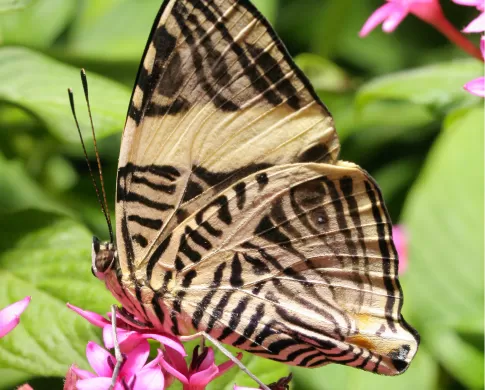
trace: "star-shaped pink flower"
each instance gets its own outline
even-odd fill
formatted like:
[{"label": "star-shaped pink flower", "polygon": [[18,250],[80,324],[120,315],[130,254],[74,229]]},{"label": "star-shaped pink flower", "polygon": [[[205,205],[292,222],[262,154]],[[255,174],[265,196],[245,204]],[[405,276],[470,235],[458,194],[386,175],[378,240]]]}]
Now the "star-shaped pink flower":
[{"label": "star-shaped pink flower", "polygon": [[0,311],[0,338],[4,337],[7,334],[11,331],[19,324],[20,320],[20,316],[25,310],[30,302],[31,297],[29,296],[6,307]]},{"label": "star-shaped pink flower", "polygon": [[397,27],[405,18],[409,14],[413,14],[429,23],[443,17],[442,10],[438,1],[439,0],[387,0],[387,3],[379,8],[371,15],[362,28],[359,34],[362,38],[367,35],[380,24],[382,24],[383,31],[389,33],[394,31]]},{"label": "star-shaped pink flower", "polygon": [[[161,390],[165,388],[165,381],[163,373],[160,366],[160,361],[162,357],[162,351],[158,349],[158,355],[154,360],[146,364],[150,351],[150,347],[147,341],[140,343],[123,357],[125,358],[115,384],[114,390]],[[100,346],[93,342],[89,342],[86,349],[86,353],[88,361],[95,373],[74,367],[72,369],[79,379],[76,383],[77,390],[108,390],[111,384],[114,368],[117,360],[107,351]]]},{"label": "star-shaped pink flower", "polygon": [[[187,355],[181,342],[172,336],[158,333],[154,333],[153,329],[149,328],[134,328],[132,325],[125,322],[122,317],[117,317],[117,335],[120,348],[122,352],[127,352],[136,347],[142,340],[151,339],[159,341],[163,345],[172,349],[182,357]],[[92,324],[103,329],[103,339],[106,348],[110,349],[114,347],[114,342],[112,332],[112,327],[111,320],[104,317],[96,313],[84,310],[68,303],[67,306]],[[110,312],[107,317],[111,317]]]},{"label": "star-shaped pink flower", "polygon": [[[215,364],[213,348],[205,347],[199,355],[199,347],[197,346],[194,351],[190,367],[187,367],[186,361],[178,354],[171,351],[167,350],[161,360],[161,366],[166,372],[179,380],[183,385],[183,390],[204,390],[207,384],[227,371],[234,365],[234,362],[228,361],[218,366]],[[240,359],[243,354],[239,354],[236,358]]]},{"label": "star-shaped pink flower", "polygon": [[[432,26],[439,31],[451,41],[468,53],[481,60],[480,52],[476,46],[460,33],[445,16],[438,0],[386,0],[386,4],[377,9],[367,20],[359,33],[359,37],[365,37],[380,24],[386,33],[393,32],[406,17],[407,15],[412,14]],[[483,14],[471,24],[480,24],[483,28],[485,25],[485,20],[482,20]],[[468,3],[476,4],[479,0],[456,0],[457,2]],[[473,26],[469,25],[465,30],[471,29]]]}]

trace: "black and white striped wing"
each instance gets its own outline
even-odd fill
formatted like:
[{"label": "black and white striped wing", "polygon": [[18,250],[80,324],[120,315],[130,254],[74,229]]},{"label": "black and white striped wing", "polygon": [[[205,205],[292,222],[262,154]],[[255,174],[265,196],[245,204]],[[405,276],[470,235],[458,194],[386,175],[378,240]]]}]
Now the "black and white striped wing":
[{"label": "black and white striped wing", "polygon": [[248,0],[166,0],[163,4],[152,31],[138,75],[123,135],[119,164],[117,196],[117,236],[122,238],[118,246],[124,272],[133,272],[139,263],[149,258],[157,246],[173,227],[210,199],[213,194],[253,172],[275,165],[301,161],[336,161],[339,147],[331,116],[315,94],[307,79],[295,65],[268,23]]},{"label": "black and white striped wing", "polygon": [[[321,164],[293,164],[267,169],[244,179],[215,197],[212,203],[200,210],[175,229],[162,245],[164,259],[173,259],[176,269],[168,274],[161,263],[149,265],[147,281],[157,294],[152,304],[169,305],[168,315],[151,317],[154,324],[160,321],[170,322],[175,334],[185,333],[183,327],[191,327],[208,333],[222,341],[258,355],[294,365],[313,367],[333,362],[357,367],[382,374],[393,375],[404,372],[417,350],[418,337],[401,316],[402,294],[397,276],[398,262],[391,235],[392,227],[376,183],[363,171],[353,164],[340,162],[335,165]],[[190,323],[183,323],[176,317],[179,313]]]}]

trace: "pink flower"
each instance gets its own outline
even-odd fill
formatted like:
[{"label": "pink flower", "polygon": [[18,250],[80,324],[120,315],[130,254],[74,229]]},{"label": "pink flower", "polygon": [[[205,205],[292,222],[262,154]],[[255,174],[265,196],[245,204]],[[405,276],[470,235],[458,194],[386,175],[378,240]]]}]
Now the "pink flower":
[{"label": "pink flower", "polygon": [[16,389],[19,390],[33,390],[33,389],[30,385],[26,384],[20,386]]},{"label": "pink flower", "polygon": [[0,338],[4,337],[7,334],[11,331],[19,324],[20,320],[20,316],[25,310],[30,302],[31,298],[32,297],[28,296],[27,297],[0,310]]},{"label": "pink flower", "polygon": [[393,225],[393,239],[396,249],[398,253],[399,261],[398,272],[400,276],[406,271],[408,264],[408,235],[406,230],[403,225]]},{"label": "pink flower", "polygon": [[[152,328],[135,328],[130,324],[124,321],[122,317],[117,317],[117,335],[120,348],[122,352],[128,352],[137,346],[141,342],[147,339],[152,339],[156,340],[165,346],[174,350],[183,357],[186,353],[184,348],[180,341],[171,336],[155,333],[154,333]],[[112,327],[111,320],[93,312],[83,310],[68,303],[67,306],[92,324],[103,329],[103,339],[106,348],[110,349],[114,347],[114,341],[112,335]],[[108,317],[111,317],[111,313],[108,313]]]},{"label": "pink flower", "polygon": [[[192,361],[189,368],[185,361],[180,355],[168,349],[161,360],[161,367],[168,373],[182,382],[184,390],[204,390],[208,383],[221,375],[233,366],[235,362],[228,361],[218,366],[215,365],[213,348],[205,347],[199,356],[199,347],[197,346],[194,350]],[[240,359],[243,354],[239,354],[236,358]]]},{"label": "pink flower", "polygon": [[[158,355],[154,360],[146,364],[150,351],[150,347],[147,341],[137,344],[137,346],[124,356],[125,358],[115,384],[114,390],[163,390],[165,387],[165,380],[160,365],[160,361],[162,357],[162,351],[158,350]],[[76,368],[72,368],[76,375],[80,378],[76,384],[78,390],[108,390],[111,384],[111,380],[116,362],[116,359],[108,352],[94,342],[89,342],[86,349],[87,358],[95,373]]]},{"label": "pink flower", "polygon": [[472,6],[477,8],[482,13],[470,23],[463,29],[463,32],[470,33],[477,33],[485,31],[485,5],[484,0],[452,0],[457,4],[465,6]]},{"label": "pink flower", "polygon": [[[473,94],[481,97],[485,97],[485,79],[484,77],[480,77],[471,81],[464,85],[464,89]],[[480,46],[483,58],[485,59],[485,37],[482,37],[480,42]]]},{"label": "pink flower", "polygon": [[[460,33],[446,18],[440,5],[439,0],[387,0],[386,4],[376,10],[367,20],[359,33],[359,37],[365,37],[381,23],[383,26],[383,30],[388,33],[393,32],[408,14],[412,14],[432,26],[439,31],[458,46],[471,55],[481,60],[480,52],[476,46]],[[471,0],[457,0],[460,1],[473,1]]]},{"label": "pink flower", "polygon": [[367,35],[380,24],[382,23],[383,27],[383,31],[389,33],[394,31],[400,23],[404,20],[407,15],[411,13],[429,23],[443,17],[443,13],[438,0],[386,0],[387,4],[384,5],[376,10],[369,18],[364,25],[359,34],[361,38]]}]

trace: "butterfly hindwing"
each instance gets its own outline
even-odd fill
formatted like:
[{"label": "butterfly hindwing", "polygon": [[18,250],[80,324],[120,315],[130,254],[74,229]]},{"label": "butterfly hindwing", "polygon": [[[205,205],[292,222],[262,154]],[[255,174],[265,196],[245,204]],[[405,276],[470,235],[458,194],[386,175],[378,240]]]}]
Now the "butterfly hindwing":
[{"label": "butterfly hindwing", "polygon": [[[319,164],[293,164],[268,169],[246,178],[217,196],[210,206],[200,210],[175,229],[165,246],[164,259],[174,259],[177,268],[169,290],[166,285],[164,268],[157,264],[150,271],[150,285],[161,293],[161,299],[190,317],[192,327],[205,331],[222,341],[253,353],[295,365],[316,366],[334,362],[341,362],[385,374],[398,373],[406,367],[416,352],[417,342],[399,313],[403,297],[397,281],[397,258],[391,235],[391,225],[375,183],[367,174],[353,164],[341,162],[337,165]],[[174,320],[174,332],[179,333],[181,324]],[[257,178],[262,176],[266,178],[263,184]]]}]

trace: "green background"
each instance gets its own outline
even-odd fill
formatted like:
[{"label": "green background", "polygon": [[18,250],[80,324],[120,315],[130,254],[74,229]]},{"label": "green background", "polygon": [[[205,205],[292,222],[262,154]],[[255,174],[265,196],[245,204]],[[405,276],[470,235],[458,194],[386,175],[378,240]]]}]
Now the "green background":
[{"label": "green background", "polygon": [[[377,0],[261,0],[254,2],[272,22],[334,116],[342,147],[342,158],[359,164],[372,173],[380,185],[394,223],[405,223],[410,235],[409,270],[401,277],[405,295],[404,316],[421,333],[422,345],[410,369],[401,377],[387,378],[340,366],[295,370],[294,389],[316,390],[339,389],[482,389],[484,364],[483,283],[483,165],[483,100],[467,94],[461,85],[483,73],[482,64],[452,46],[434,30],[410,15],[394,34],[386,35],[379,30],[362,40],[357,33],[371,12],[383,3]],[[100,331],[65,308],[66,301],[104,314],[114,299],[90,273],[90,249],[92,233],[107,239],[105,224],[90,183],[68,103],[66,87],[74,87],[81,125],[88,139],[88,122],[78,71],[83,66],[88,72],[93,112],[104,166],[110,207],[113,199],[119,140],[137,67],[160,0],[0,0],[0,308],[31,294],[33,301],[22,317],[21,326],[0,341],[0,389],[11,389],[27,380],[36,390],[62,388],[62,377],[72,362],[87,368],[84,351],[88,340],[100,340]],[[287,367],[247,355],[244,362],[267,383],[287,373]],[[464,27],[478,12],[443,0],[444,11],[456,27]],[[232,390],[232,383],[251,385],[243,374],[234,369],[210,388]]]}]

